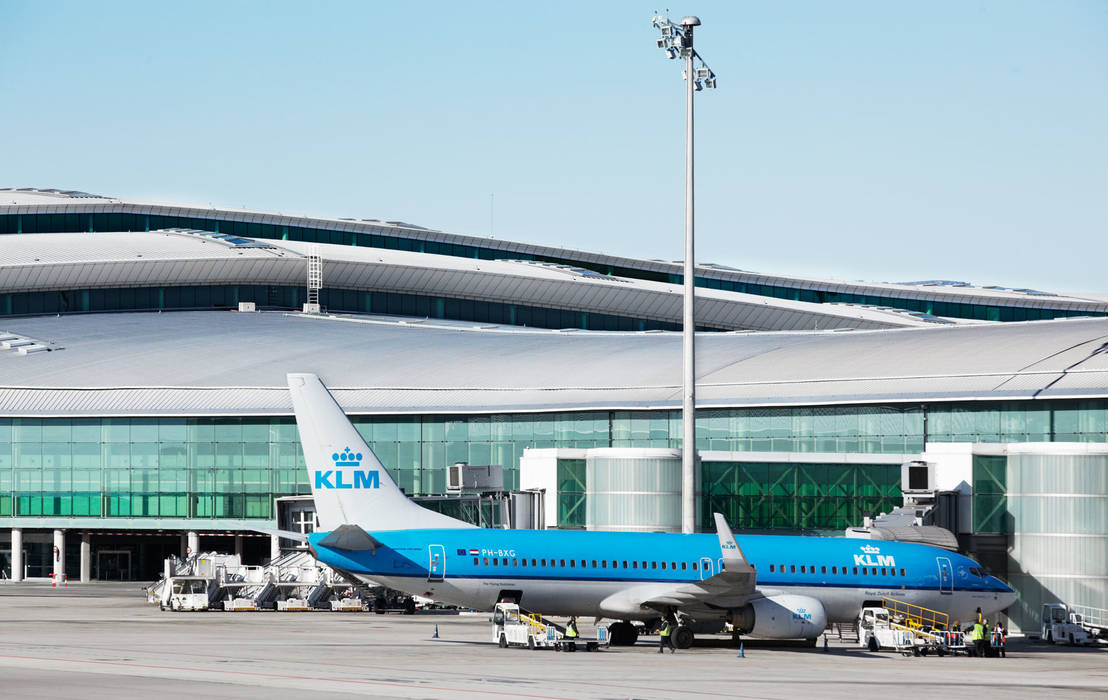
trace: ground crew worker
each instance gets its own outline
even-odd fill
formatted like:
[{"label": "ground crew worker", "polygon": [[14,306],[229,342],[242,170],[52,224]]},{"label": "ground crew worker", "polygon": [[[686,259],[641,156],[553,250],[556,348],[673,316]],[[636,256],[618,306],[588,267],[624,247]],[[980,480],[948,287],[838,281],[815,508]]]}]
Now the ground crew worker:
[{"label": "ground crew worker", "polygon": [[974,644],[976,655],[983,658],[986,656],[987,646],[987,620],[975,622],[973,626],[972,637]]},{"label": "ground crew worker", "polygon": [[570,640],[574,640],[580,636],[579,633],[575,617],[571,617],[566,627],[565,637]]},{"label": "ground crew worker", "polygon": [[672,632],[672,627],[669,619],[664,617],[659,628],[659,646],[658,653],[662,654],[667,645],[671,653],[675,653],[675,648],[672,642],[671,634]]}]

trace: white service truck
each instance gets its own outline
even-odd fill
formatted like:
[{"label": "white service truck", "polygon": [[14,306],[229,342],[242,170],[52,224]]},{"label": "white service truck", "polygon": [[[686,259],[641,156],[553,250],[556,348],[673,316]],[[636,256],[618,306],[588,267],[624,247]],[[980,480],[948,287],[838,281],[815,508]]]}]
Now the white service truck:
[{"label": "white service truck", "polygon": [[175,611],[205,611],[209,609],[209,590],[210,580],[202,577],[176,576],[170,578],[163,587],[159,606],[161,610],[169,609]]},{"label": "white service truck", "polygon": [[528,613],[514,603],[501,602],[496,604],[493,615],[493,640],[502,648],[513,646],[521,646],[531,649],[552,648],[559,651],[576,651],[578,643],[587,651],[595,651],[607,638],[607,627],[597,627],[597,639],[588,641],[577,638],[569,639],[554,625],[543,620],[540,616]]},{"label": "white service truck", "polygon": [[1047,643],[1066,642],[1072,645],[1086,645],[1095,643],[1094,637],[1084,625],[1084,621],[1082,615],[1072,611],[1064,604],[1043,604],[1041,618],[1041,639]]}]

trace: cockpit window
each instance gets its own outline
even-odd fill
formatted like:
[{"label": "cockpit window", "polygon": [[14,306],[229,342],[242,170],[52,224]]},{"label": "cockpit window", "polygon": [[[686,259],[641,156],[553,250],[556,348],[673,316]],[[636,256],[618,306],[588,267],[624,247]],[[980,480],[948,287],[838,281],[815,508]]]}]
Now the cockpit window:
[{"label": "cockpit window", "polygon": [[987,575],[983,569],[979,567],[969,567],[970,573],[977,577],[981,578],[985,578]]}]

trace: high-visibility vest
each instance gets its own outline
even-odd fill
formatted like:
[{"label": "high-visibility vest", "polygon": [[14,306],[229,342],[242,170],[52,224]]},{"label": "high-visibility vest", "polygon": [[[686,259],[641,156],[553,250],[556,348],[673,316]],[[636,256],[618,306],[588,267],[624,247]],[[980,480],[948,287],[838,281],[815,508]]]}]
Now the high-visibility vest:
[{"label": "high-visibility vest", "polygon": [[567,626],[565,636],[568,638],[575,638],[579,636],[577,628],[576,623],[571,621]]},{"label": "high-visibility vest", "polygon": [[985,639],[985,630],[984,626],[980,623],[975,623],[973,627],[972,635],[972,639],[975,641]]},{"label": "high-visibility vest", "polygon": [[670,636],[670,625],[667,620],[663,624],[660,630],[660,636],[665,637]]}]

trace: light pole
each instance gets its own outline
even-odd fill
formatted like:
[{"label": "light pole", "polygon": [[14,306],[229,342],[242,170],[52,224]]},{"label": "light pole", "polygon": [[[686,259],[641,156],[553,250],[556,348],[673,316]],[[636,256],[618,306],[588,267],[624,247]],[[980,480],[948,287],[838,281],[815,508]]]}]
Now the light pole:
[{"label": "light pole", "polygon": [[694,92],[716,87],[716,77],[693,47],[694,28],[702,23],[696,16],[685,17],[676,25],[668,18],[655,14],[652,23],[662,33],[656,44],[666,52],[670,59],[683,58],[685,63],[683,75],[686,85],[686,157],[685,180],[685,250],[683,270],[684,296],[683,301],[682,424],[683,428],[681,512],[682,510],[682,533],[693,533],[696,529],[696,455],[695,394],[695,318],[694,313],[695,269],[694,244]]}]

